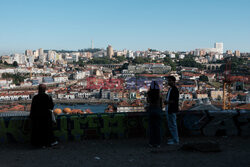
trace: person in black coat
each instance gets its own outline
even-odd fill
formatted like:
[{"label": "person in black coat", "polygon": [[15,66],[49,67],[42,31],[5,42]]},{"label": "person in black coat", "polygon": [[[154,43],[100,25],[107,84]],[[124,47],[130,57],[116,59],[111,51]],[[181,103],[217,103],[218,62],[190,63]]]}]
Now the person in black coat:
[{"label": "person in black coat", "polygon": [[165,102],[164,103],[166,106],[166,116],[169,130],[171,135],[171,139],[168,140],[168,144],[171,145],[175,144],[179,144],[179,140],[178,131],[176,120],[176,113],[179,112],[179,92],[176,86],[175,87],[175,82],[176,80],[174,76],[170,76],[166,79],[168,79],[168,84],[170,87],[166,96]]},{"label": "person in black coat", "polygon": [[53,126],[52,118],[52,114],[54,114],[50,111],[53,110],[54,105],[53,101],[51,97],[45,93],[46,89],[46,85],[42,84],[41,83],[38,87],[38,94],[33,97],[32,101],[30,114],[31,124],[31,143],[33,146],[42,147],[50,146],[54,145],[58,143],[54,138],[53,130],[52,126]]},{"label": "person in black coat", "polygon": [[160,89],[158,84],[156,81],[152,81],[150,87],[149,91],[147,93],[147,104],[148,102],[147,110],[149,114],[149,146],[152,147],[160,147],[161,141],[161,124],[162,106],[162,99],[160,95]]}]

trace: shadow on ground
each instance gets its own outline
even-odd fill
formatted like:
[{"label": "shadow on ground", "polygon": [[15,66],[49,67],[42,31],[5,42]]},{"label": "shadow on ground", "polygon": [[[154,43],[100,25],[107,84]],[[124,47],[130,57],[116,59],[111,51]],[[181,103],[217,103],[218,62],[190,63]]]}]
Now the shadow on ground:
[{"label": "shadow on ground", "polygon": [[[217,166],[223,167],[234,166],[248,166],[250,163],[250,138],[236,137],[194,137],[190,138],[182,138],[180,146],[168,146],[165,141],[159,149],[149,148],[147,144],[148,140],[143,138],[116,140],[88,140],[76,142],[64,142],[53,148],[37,149],[32,148],[29,144],[10,144],[0,145],[0,167],[25,167],[29,166],[36,167],[51,166],[55,167],[57,166],[64,167],[71,166],[69,167],[88,166],[93,167],[106,166],[127,167],[125,166],[138,167],[142,166],[145,167],[149,166],[164,167],[172,167],[170,166],[179,167],[200,166],[204,167]],[[204,152],[193,149],[182,150],[182,146],[191,143],[193,144],[198,143],[217,143],[220,149],[220,152],[209,152],[211,151]]]}]

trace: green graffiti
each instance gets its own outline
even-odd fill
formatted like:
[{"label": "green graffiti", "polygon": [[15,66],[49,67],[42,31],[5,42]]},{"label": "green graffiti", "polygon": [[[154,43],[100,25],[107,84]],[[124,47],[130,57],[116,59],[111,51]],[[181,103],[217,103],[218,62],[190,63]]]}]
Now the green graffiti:
[{"label": "green graffiti", "polygon": [[125,119],[125,114],[115,114],[114,117],[111,117],[111,115],[102,115],[103,122],[103,126],[100,130],[103,135],[104,133],[104,137],[106,138],[110,138],[112,134],[113,135],[115,134],[119,137],[123,137],[125,134],[125,127],[124,123]]},{"label": "green graffiti", "polygon": [[142,116],[142,124],[146,131],[147,128],[148,130],[149,123],[148,116]]},{"label": "green graffiti", "polygon": [[67,122],[67,117],[65,116],[61,116],[61,118],[60,116],[58,120],[57,118],[57,124],[59,124],[59,128],[56,128],[59,130],[55,130],[54,133],[56,137],[57,137],[62,141],[67,141],[68,139],[68,134],[67,127],[68,129]]},{"label": "green graffiti", "polygon": [[12,138],[12,140],[20,142],[24,142],[28,140],[29,138],[28,136],[24,134],[23,129],[24,121],[26,120],[22,119],[17,119],[13,117],[14,118],[10,118],[10,120],[6,122],[8,122],[8,125],[5,125],[5,121],[5,119],[3,118],[0,119],[0,137],[1,135],[0,141],[4,143],[9,141],[7,136],[13,137]]},{"label": "green graffiti", "polygon": [[71,130],[71,133],[73,137],[74,135],[74,140],[79,140],[77,141],[81,140],[81,135],[83,135],[84,131],[83,133],[83,129],[81,129],[80,124],[81,117],[77,116],[72,116],[71,115],[70,120],[73,121],[73,126]]},{"label": "green graffiti", "polygon": [[97,115],[88,115],[85,117],[81,117],[80,122],[81,126],[83,126],[83,127],[88,129],[89,128],[96,128],[100,127],[100,123]]}]

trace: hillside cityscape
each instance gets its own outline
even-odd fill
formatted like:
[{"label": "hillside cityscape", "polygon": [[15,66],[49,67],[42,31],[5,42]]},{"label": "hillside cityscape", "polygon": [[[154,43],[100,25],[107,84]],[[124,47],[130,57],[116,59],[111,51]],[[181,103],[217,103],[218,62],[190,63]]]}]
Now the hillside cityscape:
[{"label": "hillside cityscape", "polygon": [[[37,86],[42,83],[46,84],[48,88],[47,93],[51,95],[56,103],[63,103],[112,104],[117,104],[118,108],[113,108],[111,104],[104,112],[128,112],[125,107],[132,106],[141,108],[130,109],[131,112],[144,111],[143,106],[146,101],[146,94],[153,79],[159,81],[163,96],[167,93],[166,77],[171,75],[176,77],[177,81],[177,85],[180,92],[180,110],[197,110],[250,109],[250,53],[242,53],[238,50],[223,50],[223,43],[217,41],[212,48],[199,48],[189,51],[161,51],[154,49],[149,49],[144,51],[120,50],[116,50],[109,44],[106,49],[101,49],[92,47],[87,49],[71,50],[50,50],[42,49],[32,50],[28,49],[23,53],[14,53],[7,55],[1,55],[0,60],[0,102],[5,105],[1,105],[0,112],[17,111],[29,111],[29,109],[32,97],[37,93]],[[222,85],[229,76],[230,78],[230,86],[226,88]],[[229,103],[229,108],[223,108],[224,103]]]}]

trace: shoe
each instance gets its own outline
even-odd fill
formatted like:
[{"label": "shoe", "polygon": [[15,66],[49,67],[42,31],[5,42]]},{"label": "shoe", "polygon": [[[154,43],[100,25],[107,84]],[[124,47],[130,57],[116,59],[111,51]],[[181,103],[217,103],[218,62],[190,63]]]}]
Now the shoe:
[{"label": "shoe", "polygon": [[158,148],[162,147],[159,145],[154,146],[157,148]]},{"label": "shoe", "polygon": [[58,145],[58,141],[54,141],[56,142],[51,143],[51,147],[52,146]]},{"label": "shoe", "polygon": [[170,145],[179,145],[179,142],[176,142],[172,140],[173,141],[168,141],[167,144]]},{"label": "shoe", "polygon": [[175,140],[171,138],[172,139],[168,139],[167,142],[173,142]]}]

